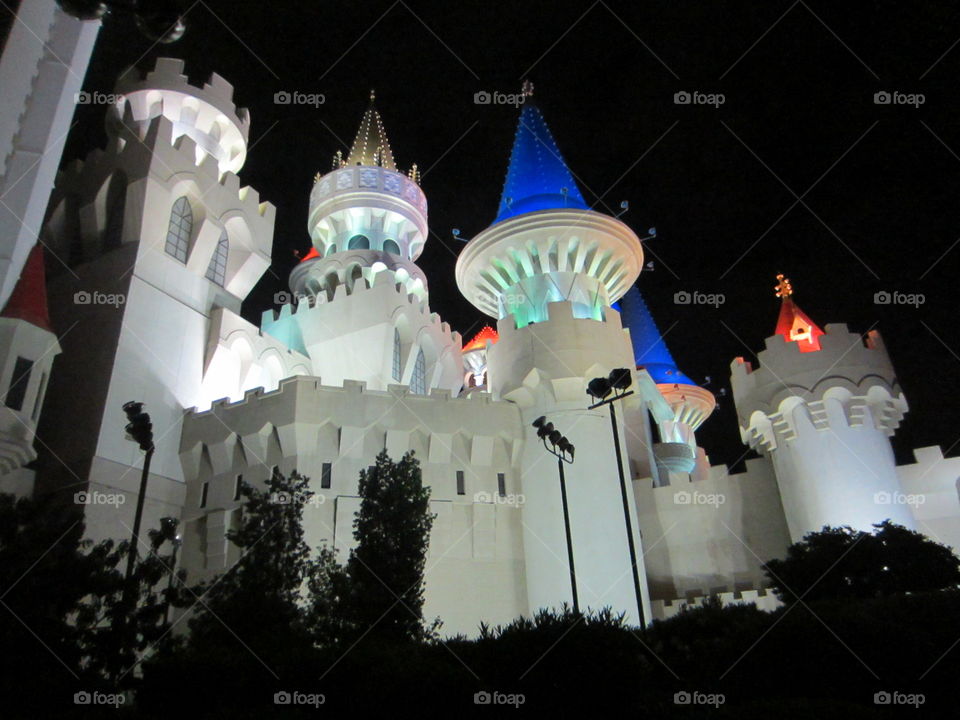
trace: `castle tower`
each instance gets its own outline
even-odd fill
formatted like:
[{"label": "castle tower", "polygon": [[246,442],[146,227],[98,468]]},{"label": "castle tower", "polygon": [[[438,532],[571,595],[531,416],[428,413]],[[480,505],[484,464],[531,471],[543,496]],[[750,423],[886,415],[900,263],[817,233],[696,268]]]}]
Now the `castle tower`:
[{"label": "castle tower", "polygon": [[759,369],[738,357],[732,364],[732,385],[743,441],[772,459],[792,542],[827,525],[871,531],[872,525],[888,518],[911,529],[915,524],[909,506],[904,503],[889,437],[894,433],[908,407],[878,331],[870,331],[865,338],[849,331],[844,324],[829,324],[822,330],[794,303],[791,282],[779,274],[776,295],[782,299],[776,333],[765,341],[766,349],[758,353]]},{"label": "castle tower", "polygon": [[199,404],[211,317],[220,307],[239,313],[241,303],[269,265],[275,210],[235,175],[245,159],[250,120],[246,110],[234,107],[231,85],[215,74],[200,88],[189,83],[180,60],[161,58],[149,74],[130,69],[122,75],[106,118],[108,147],[91,152],[84,162],[71,163],[59,174],[43,238],[58,256],[73,262],[49,281],[53,326],[60,331],[66,361],[53,376],[48,394],[51,422],[39,432],[49,447],[47,480],[57,487],[125,495],[126,501],[118,507],[90,505],[86,510],[88,531],[114,537],[128,536],[136,501],[141,455],[135,444],[125,439],[123,402],[142,400],[153,421],[156,446],[143,525],[150,528],[161,515],[178,516],[184,493],[178,447],[183,410]]},{"label": "castle tower", "polygon": [[677,366],[638,288],[634,286],[625,293],[619,304],[624,326],[629,328],[635,364],[648,372],[670,407],[672,418],[658,421],[659,441],[652,447],[661,484],[667,484],[662,476],[667,473],[691,473],[697,465],[698,451],[695,432],[716,408],[716,399],[711,392],[690,380]]},{"label": "castle tower", "polygon": [[[548,128],[528,84],[497,217],[492,225],[473,238],[460,254],[456,269],[458,288],[481,311],[497,319],[498,342],[486,345],[487,385],[495,399],[511,400],[520,407],[526,439],[522,453],[523,539],[527,590],[530,612],[572,601],[556,461],[541,445],[530,422],[544,414],[576,447],[576,461],[565,470],[580,603],[594,609],[609,605],[635,623],[640,622],[608,409],[588,410],[587,381],[619,367],[633,367],[633,352],[618,313],[609,307],[632,285],[641,270],[643,253],[637,236],[621,221],[589,209]],[[635,545],[641,547],[631,492],[627,494]],[[645,584],[642,580],[644,616],[650,618]],[[639,574],[643,579],[642,551],[637,549]]]},{"label": "castle tower", "polygon": [[399,172],[372,94],[348,158],[337,152],[331,172],[317,177],[311,193],[308,227],[314,246],[290,274],[290,286],[297,302],[286,304],[278,314],[270,310],[263,316],[262,329],[310,357],[312,374],[321,377],[326,385],[342,385],[344,380],[366,381],[368,389],[385,390],[389,384],[409,385],[413,393],[426,394],[430,388],[442,388],[458,394],[463,381],[460,336],[429,309],[427,279],[415,262],[428,239],[427,204],[415,166],[406,174]]},{"label": "castle tower", "polygon": [[32,491],[32,472],[14,472],[36,458],[34,436],[54,358],[60,353],[60,346],[50,324],[46,294],[43,251],[41,245],[36,245],[29,255],[20,278],[0,315],[0,386],[3,390],[3,402],[0,406],[0,491],[28,494]]}]

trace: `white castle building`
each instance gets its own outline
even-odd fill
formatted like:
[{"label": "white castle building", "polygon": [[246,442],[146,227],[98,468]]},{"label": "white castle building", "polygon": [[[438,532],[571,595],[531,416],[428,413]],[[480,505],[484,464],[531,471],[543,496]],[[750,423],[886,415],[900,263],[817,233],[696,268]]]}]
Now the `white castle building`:
[{"label": "white castle building", "polygon": [[[865,529],[887,517],[960,549],[960,458],[944,459],[937,447],[916,450],[916,464],[897,467],[888,441],[908,407],[878,333],[863,338],[841,325],[818,326],[795,305],[788,280],[780,279],[781,317],[755,368],[739,357],[732,362],[732,386],[743,441],[760,453],[738,474],[710,464],[694,433],[715,409],[715,397],[679,371],[636,287],[644,259],[641,241],[626,223],[588,208],[528,88],[495,221],[465,245],[455,269],[459,290],[491,323],[467,343],[431,308],[428,279],[416,262],[428,239],[428,206],[415,169],[400,172],[372,96],[350,153],[314,182],[307,224],[313,246],[291,274],[285,305],[265,312],[258,327],[239,316],[241,303],[270,265],[275,210],[235,175],[244,163],[251,117],[233,104],[231,86],[216,74],[202,88],[188,84],[181,61],[161,59],[151,73],[127,73],[106,116],[109,144],[59,173],[40,240],[55,255],[72,260],[69,272],[49,264],[46,291],[39,249],[3,312],[0,364],[7,411],[34,429],[44,444],[35,492],[87,493],[86,522],[90,538],[129,537],[142,460],[138,447],[124,438],[124,401],[141,400],[152,418],[156,442],[146,501],[145,528],[167,515],[181,518],[184,566],[194,581],[226,571],[239,555],[224,534],[239,521],[241,483],[262,484],[274,470],[307,474],[317,498],[304,510],[308,542],[330,544],[345,556],[351,546],[359,474],[384,448],[395,458],[415,450],[435,515],[427,562],[425,615],[444,620],[443,632],[474,634],[480,622],[499,623],[572,600],[558,472],[531,422],[544,415],[576,446],[575,461],[565,467],[578,595],[582,607],[610,606],[634,623],[664,617],[708,595],[774,607],[761,564],[825,523]],[[587,382],[618,367],[632,370],[631,395],[618,403],[616,419],[628,491],[622,495],[608,408],[588,409]],[[0,477],[25,477],[32,450],[2,427]],[[59,360],[34,358],[17,343],[56,330]],[[122,505],[88,501],[99,496],[128,498]]]}]

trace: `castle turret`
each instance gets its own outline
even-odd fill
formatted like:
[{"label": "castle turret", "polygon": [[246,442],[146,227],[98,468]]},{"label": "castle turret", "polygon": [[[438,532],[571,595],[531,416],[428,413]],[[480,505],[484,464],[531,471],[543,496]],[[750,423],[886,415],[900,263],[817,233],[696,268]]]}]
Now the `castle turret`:
[{"label": "castle turret", "polygon": [[644,300],[638,288],[634,285],[619,302],[624,325],[629,328],[636,366],[648,372],[672,410],[672,417],[658,422],[660,441],[652,447],[659,473],[692,473],[697,463],[697,445],[695,432],[716,407],[716,399],[710,391],[694,383],[679,369]]},{"label": "castle turret", "polygon": [[210,321],[225,309],[239,314],[241,303],[269,266],[275,210],[250,187],[241,187],[238,172],[244,160],[250,120],[246,110],[234,106],[232,86],[215,73],[201,86],[190,84],[181,59],[159,58],[150,72],[128,69],[117,83],[114,103],[107,111],[108,146],[66,166],[58,177],[43,238],[59,257],[71,259],[71,269],[49,279],[53,326],[65,334],[61,339],[67,361],[52,375],[48,399],[50,422],[38,431],[50,449],[49,468],[40,480],[78,491],[128,497],[119,507],[92,504],[86,508],[88,529],[98,537],[124,537],[131,525],[142,455],[136,445],[125,439],[123,402],[143,401],[154,425],[155,447],[143,524],[150,528],[161,515],[178,516],[184,491],[178,439],[184,409],[202,404]]},{"label": "castle turret", "polygon": [[262,329],[310,356],[313,373],[327,384],[340,385],[345,379],[366,381],[370,389],[385,390],[390,383],[409,385],[414,392],[424,394],[431,388],[443,388],[458,394],[464,378],[459,335],[429,309],[427,279],[415,262],[423,249],[428,234],[426,197],[419,185],[416,165],[406,174],[399,172],[372,92],[349,156],[336,153],[332,171],[316,177],[310,197],[308,226],[313,246],[290,275],[290,286],[295,297],[277,313],[270,311],[264,315]]},{"label": "castle turret", "polygon": [[[548,128],[528,84],[498,213],[492,225],[473,238],[462,251],[455,268],[458,286],[467,299],[481,311],[497,319],[498,342],[486,347],[487,385],[495,398],[512,401],[520,407],[526,433],[522,476],[525,571],[530,612],[572,601],[558,473],[530,423],[543,414],[576,446],[576,460],[566,470],[571,529],[580,603],[595,608],[610,606],[633,622],[640,622],[608,409],[588,410],[587,382],[616,368],[633,366],[633,353],[617,312],[610,307],[636,280],[644,257],[637,236],[622,221],[589,209]],[[631,493],[629,509],[636,548],[641,548]],[[650,618],[644,582],[640,604]],[[637,550],[639,576],[643,579],[642,550]]]},{"label": "castle turret", "polygon": [[0,389],[3,393],[0,409],[0,488],[6,492],[26,493],[32,490],[32,477],[13,477],[12,473],[37,457],[33,443],[37,422],[41,411],[53,360],[60,352],[60,345],[50,324],[46,293],[43,248],[37,244],[30,254],[14,290],[0,315]]},{"label": "castle turret", "polygon": [[732,364],[732,384],[742,438],[752,448],[771,456],[792,541],[825,526],[846,526],[868,531],[885,518],[912,528],[915,522],[901,490],[889,437],[893,435],[908,407],[879,333],[871,330],[865,337],[849,331],[844,324],[829,324],[822,330],[794,303],[791,283],[780,274],[776,291],[782,302],[776,333],[765,341],[766,349],[758,353],[759,369],[739,357]]}]

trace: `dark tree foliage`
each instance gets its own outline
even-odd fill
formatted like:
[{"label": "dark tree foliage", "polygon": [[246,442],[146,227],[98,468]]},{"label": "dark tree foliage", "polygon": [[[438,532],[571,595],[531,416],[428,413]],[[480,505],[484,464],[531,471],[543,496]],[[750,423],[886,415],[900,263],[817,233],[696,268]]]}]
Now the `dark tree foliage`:
[{"label": "dark tree foliage", "polygon": [[430,489],[423,486],[420,465],[410,451],[398,462],[393,462],[383,450],[377,457],[375,465],[360,473],[359,490],[361,505],[354,523],[354,537],[357,543],[346,564],[349,592],[343,603],[343,614],[354,636],[364,635],[382,641],[399,643],[424,640],[431,636],[437,625],[426,627],[423,616],[424,571],[431,527],[434,517],[429,511]]},{"label": "dark tree foliage", "polygon": [[141,541],[146,542],[147,548],[138,553],[131,577],[132,590],[125,594],[125,576],[130,541],[115,544],[108,540],[95,545],[87,558],[96,563],[96,571],[91,578],[93,590],[76,611],[75,622],[79,629],[85,669],[112,680],[115,686],[130,687],[136,678],[133,672],[143,655],[167,634],[170,628],[169,613],[185,575],[182,571],[175,575],[173,570],[178,521],[172,518],[162,518],[160,529],[151,529]]},{"label": "dark tree foliage", "polygon": [[308,478],[294,472],[287,478],[275,473],[263,489],[246,484],[240,489],[244,502],[240,523],[226,536],[239,550],[239,560],[220,575],[181,592],[177,602],[184,610],[190,632],[185,635],[168,636],[145,666],[139,701],[144,710],[162,715],[182,709],[182,698],[169,689],[202,676],[204,685],[216,690],[198,695],[191,703],[191,712],[201,717],[229,714],[233,717],[262,717],[274,710],[274,693],[312,687],[318,662],[316,647],[327,643],[338,626],[325,614],[333,603],[328,591],[342,574],[330,550],[322,549],[314,557],[304,539],[303,516],[305,506],[312,505]]},{"label": "dark tree foliage", "polygon": [[[243,514],[239,526],[227,533],[227,538],[239,548],[240,559],[224,573],[183,593],[181,600],[190,610],[188,648],[201,653],[207,649],[245,654],[252,662],[261,662],[269,666],[283,661],[285,657],[309,647],[301,608],[304,598],[304,585],[310,575],[311,553],[304,539],[302,520],[304,505],[314,494],[308,489],[309,479],[294,472],[288,479],[277,473],[269,479],[264,490],[248,485],[242,486]],[[244,644],[253,652],[244,651]]]},{"label": "dark tree foliage", "polygon": [[902,526],[885,521],[877,525],[874,533],[855,531],[848,527],[825,527],[822,531],[809,534],[789,548],[785,559],[770,560],[764,568],[778,597],[789,605],[800,600],[807,602],[838,599],[842,600],[865,599],[900,593],[920,592],[960,587],[960,562],[950,549]]},{"label": "dark tree foliage", "polygon": [[148,549],[140,553],[132,574],[133,590],[125,598],[134,600],[135,605],[125,622],[118,622],[125,608],[124,585],[128,543],[103,542],[95,544],[83,539],[85,529],[79,509],[46,499],[35,500],[0,493],[0,648],[0,695],[3,699],[3,714],[8,717],[69,715],[74,692],[102,690],[109,693],[135,685],[135,667],[142,653],[167,631],[166,612],[169,605],[172,559],[167,551],[176,535],[177,521],[165,518],[160,529],[149,531]]}]

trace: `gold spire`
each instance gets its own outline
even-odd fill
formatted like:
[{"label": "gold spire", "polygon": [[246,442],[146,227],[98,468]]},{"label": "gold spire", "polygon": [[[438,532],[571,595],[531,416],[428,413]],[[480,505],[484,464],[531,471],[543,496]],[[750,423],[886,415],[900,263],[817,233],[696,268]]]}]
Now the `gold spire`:
[{"label": "gold spire", "polygon": [[792,285],[789,279],[782,274],[778,274],[776,277],[778,283],[774,288],[776,297],[783,298],[790,297],[793,293]]},{"label": "gold spire", "polygon": [[379,114],[374,106],[375,92],[371,89],[370,96],[370,104],[364,115],[349,155],[344,164],[352,166],[359,165],[378,166],[393,170],[397,170],[389,143]]}]

